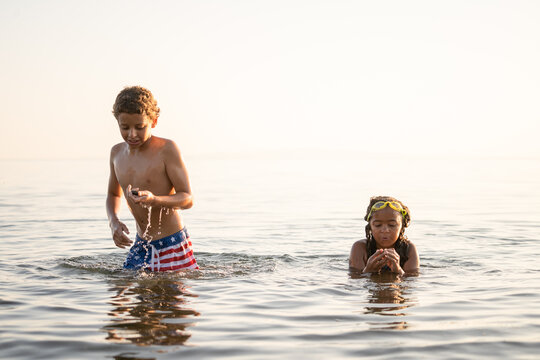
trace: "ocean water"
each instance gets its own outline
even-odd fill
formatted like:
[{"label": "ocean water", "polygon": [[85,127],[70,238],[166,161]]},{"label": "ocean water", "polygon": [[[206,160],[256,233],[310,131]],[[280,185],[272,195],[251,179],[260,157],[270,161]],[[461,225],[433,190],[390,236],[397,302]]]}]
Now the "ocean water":
[{"label": "ocean water", "polygon": [[[113,246],[104,209],[108,167],[107,160],[1,161],[0,190],[0,357],[6,359],[287,359],[307,358],[442,359],[539,359],[540,344],[540,159],[450,158],[369,158],[351,155],[291,154],[278,156],[213,156],[186,158],[195,197],[195,207],[183,213],[201,270],[167,274],[134,273],[120,269],[127,251]],[[358,276],[348,272],[348,257],[351,244],[365,235],[363,217],[371,195],[393,195],[411,208],[412,222],[406,233],[418,248],[422,263],[419,275],[399,278],[391,274]],[[124,203],[121,217],[135,234],[135,226]]]}]

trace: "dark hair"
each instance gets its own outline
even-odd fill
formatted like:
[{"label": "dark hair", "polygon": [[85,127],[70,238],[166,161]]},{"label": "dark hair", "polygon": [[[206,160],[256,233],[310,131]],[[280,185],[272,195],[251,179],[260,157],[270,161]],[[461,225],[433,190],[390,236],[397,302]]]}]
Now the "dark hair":
[{"label": "dark hair", "polygon": [[149,90],[140,86],[132,86],[130,87],[126,87],[117,95],[116,100],[113,106],[113,113],[117,120],[120,113],[137,114],[145,114],[152,120],[159,118],[160,109],[157,105],[157,101]]},{"label": "dark hair", "polygon": [[388,196],[376,196],[371,198],[364,218],[367,222],[365,229],[367,243],[366,241],[367,258],[371,257],[376,251],[376,242],[373,236],[371,226],[368,217],[372,207],[376,202],[385,201],[397,202],[401,205],[403,209],[407,211],[406,215],[402,217],[402,226],[397,240],[393,247],[400,256],[400,266],[403,266],[408,259],[409,242],[406,235],[404,234],[405,228],[409,226],[411,219],[410,212],[407,206],[406,206],[400,201],[395,198]]}]

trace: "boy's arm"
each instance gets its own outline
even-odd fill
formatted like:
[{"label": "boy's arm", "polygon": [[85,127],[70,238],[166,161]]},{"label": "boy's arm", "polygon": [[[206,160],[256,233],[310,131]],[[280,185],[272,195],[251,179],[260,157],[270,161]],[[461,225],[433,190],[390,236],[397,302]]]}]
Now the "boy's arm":
[{"label": "boy's arm", "polygon": [[122,190],[116,176],[113,163],[114,149],[111,151],[110,168],[110,172],[106,202],[106,209],[112,234],[113,240],[117,247],[124,248],[131,245],[132,241],[125,235],[130,233],[126,225],[119,220],[118,215],[121,203]]}]

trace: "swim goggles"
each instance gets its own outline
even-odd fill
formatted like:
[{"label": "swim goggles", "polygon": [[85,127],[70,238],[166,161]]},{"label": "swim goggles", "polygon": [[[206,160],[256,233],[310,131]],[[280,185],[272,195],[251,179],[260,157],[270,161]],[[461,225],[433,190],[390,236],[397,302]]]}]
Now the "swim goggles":
[{"label": "swim goggles", "polygon": [[398,203],[394,201],[379,201],[372,205],[370,212],[367,217],[368,222],[373,212],[383,209],[387,206],[396,211],[400,212],[403,216],[407,215],[407,211]]}]

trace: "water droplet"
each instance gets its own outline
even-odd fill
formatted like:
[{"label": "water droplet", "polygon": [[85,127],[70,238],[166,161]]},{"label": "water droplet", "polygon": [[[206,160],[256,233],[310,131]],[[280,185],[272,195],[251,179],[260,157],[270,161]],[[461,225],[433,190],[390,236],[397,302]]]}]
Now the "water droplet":
[{"label": "water droplet", "polygon": [[158,228],[158,235],[161,235],[161,229],[162,219],[162,215],[164,208],[162,207],[160,207],[159,217]]},{"label": "water droplet", "polygon": [[150,206],[148,206],[148,215],[146,228],[143,234],[143,239],[150,241],[152,240],[152,236],[149,236],[148,234],[150,226],[151,221],[151,217],[152,207]]}]

